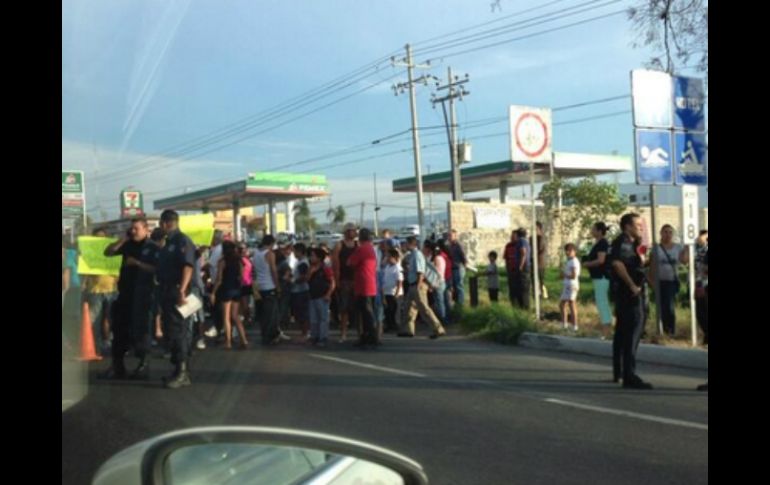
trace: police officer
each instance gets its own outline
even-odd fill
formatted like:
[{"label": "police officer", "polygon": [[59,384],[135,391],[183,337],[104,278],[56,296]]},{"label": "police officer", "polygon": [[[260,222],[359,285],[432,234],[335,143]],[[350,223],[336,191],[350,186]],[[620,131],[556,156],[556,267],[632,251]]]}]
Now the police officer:
[{"label": "police officer", "polygon": [[617,324],[613,342],[613,361],[614,381],[617,382],[620,377],[622,368],[623,387],[634,389],[652,389],[651,384],[644,382],[636,373],[636,351],[643,331],[645,318],[643,296],[645,281],[644,267],[647,263],[645,255],[641,249],[642,222],[639,214],[629,213],[623,216],[620,222],[622,233],[612,243],[608,257],[612,268],[614,297],[616,310]]},{"label": "police officer", "polygon": [[[150,322],[147,312],[152,308],[146,297],[146,281],[152,282],[155,265],[155,245],[150,242],[147,221],[143,218],[136,218],[131,220],[131,226],[123,238],[108,246],[103,253],[106,257],[123,256],[118,284],[118,297],[112,308],[111,322],[114,339],[112,349],[112,366],[99,376],[103,378],[118,379],[127,378],[124,360],[125,354],[133,344],[140,359],[139,365],[130,378],[146,378],[148,374],[146,355],[146,349],[140,341],[145,335],[149,336]],[[142,329],[145,323],[147,327],[145,333]]]},{"label": "police officer", "polygon": [[144,242],[138,258],[134,263],[139,269],[137,275],[132,306],[131,325],[131,340],[133,344],[135,353],[140,362],[130,377],[134,379],[141,379],[145,380],[149,378],[149,354],[151,346],[152,331],[154,326],[156,313],[155,309],[156,303],[156,271],[158,264],[160,248],[150,235]]},{"label": "police officer", "polygon": [[183,318],[176,307],[185,304],[191,289],[191,284],[195,263],[195,248],[190,238],[179,230],[179,216],[174,210],[166,210],[161,214],[160,227],[166,237],[166,242],[160,251],[157,276],[160,287],[159,291],[162,320],[169,333],[168,337],[171,353],[171,363],[175,365],[174,373],[165,380],[165,388],[176,389],[191,384],[189,372],[189,358],[192,342],[192,320]]}]

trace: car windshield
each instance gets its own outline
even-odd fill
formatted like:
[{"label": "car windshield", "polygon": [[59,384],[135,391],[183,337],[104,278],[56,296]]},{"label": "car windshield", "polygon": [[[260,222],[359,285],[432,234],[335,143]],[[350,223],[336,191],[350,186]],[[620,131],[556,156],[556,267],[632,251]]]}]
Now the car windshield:
[{"label": "car windshield", "polygon": [[[402,454],[421,464],[432,483],[708,483],[708,243],[700,234],[708,224],[708,0],[456,0],[326,1],[62,0],[62,484],[89,483],[107,459],[133,444],[173,430],[212,425],[264,426],[313,431],[358,440]],[[194,453],[174,464],[176,476],[189,478],[182,469],[199,459]],[[241,466],[257,474],[261,457],[246,453]],[[210,470],[213,484],[229,472],[224,466]]]}]

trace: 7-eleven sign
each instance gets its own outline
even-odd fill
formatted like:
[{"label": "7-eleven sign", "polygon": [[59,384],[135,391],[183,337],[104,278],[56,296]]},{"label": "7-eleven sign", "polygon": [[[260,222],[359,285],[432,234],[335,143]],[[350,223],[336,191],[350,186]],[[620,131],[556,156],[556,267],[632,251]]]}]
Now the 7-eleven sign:
[{"label": "7-eleven sign", "polygon": [[144,215],[143,206],[143,200],[141,192],[137,191],[122,191],[120,196],[121,208],[121,217],[135,217]]}]

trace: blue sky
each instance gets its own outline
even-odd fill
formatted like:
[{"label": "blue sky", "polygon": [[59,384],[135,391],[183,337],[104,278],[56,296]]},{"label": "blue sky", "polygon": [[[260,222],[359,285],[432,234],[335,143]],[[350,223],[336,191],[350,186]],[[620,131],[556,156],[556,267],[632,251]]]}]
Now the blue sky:
[{"label": "blue sky", "polygon": [[[417,63],[432,59],[430,73],[445,80],[447,67],[470,76],[469,95],[456,107],[461,135],[473,144],[473,164],[508,159],[508,137],[473,138],[508,130],[505,122],[470,129],[463,126],[471,121],[506,115],[508,104],[557,107],[630,93],[629,70],[641,67],[649,52],[631,48],[632,36],[625,15],[616,15],[570,28],[442,59],[444,55],[477,46],[537,32],[627,8],[630,1],[563,0],[551,2],[500,0],[501,11],[492,12],[490,0],[337,0],[333,1],[181,0],[64,0],[62,23],[62,168],[85,170],[88,206],[95,220],[117,218],[119,190],[130,185],[144,192],[147,208],[154,199],[241,178],[248,172],[271,169],[367,143],[410,127],[408,96],[394,97],[389,85],[407,78],[385,61],[365,79],[348,78],[350,86],[335,92],[320,90],[328,97],[268,122],[255,115],[393,53],[402,58],[406,42],[415,44]],[[372,174],[377,172],[379,199],[397,207],[385,208],[380,216],[402,215],[405,207],[415,206],[415,195],[390,193],[390,180],[415,175],[410,151],[330,168],[326,167],[412,147],[407,133],[378,148],[321,160],[285,170],[326,174],[330,180],[333,204],[351,205],[373,201]],[[629,98],[554,113],[554,150],[559,151],[632,155],[633,145],[631,113],[560,126],[561,122],[631,110]],[[516,22],[582,5],[588,12],[521,29],[482,42],[422,53],[418,49]],[[184,154],[163,153],[251,116],[264,123],[238,136]],[[450,162],[443,130],[425,130],[422,144],[443,144],[423,150],[423,170],[446,170]],[[420,126],[444,125],[440,108],[434,110],[430,102],[431,86],[416,89]],[[374,84],[378,85],[323,110],[263,133],[258,132]],[[496,20],[493,24],[430,42],[421,41]],[[329,201],[313,204],[321,219]],[[433,205],[441,207],[447,196],[434,196]],[[520,11],[544,5],[548,6],[509,18]],[[633,182],[632,172],[619,180]]]}]

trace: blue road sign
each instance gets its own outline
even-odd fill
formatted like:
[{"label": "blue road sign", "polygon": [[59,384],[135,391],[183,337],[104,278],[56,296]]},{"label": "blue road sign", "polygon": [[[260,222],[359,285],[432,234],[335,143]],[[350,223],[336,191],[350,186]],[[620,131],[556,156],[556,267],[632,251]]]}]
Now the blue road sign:
[{"label": "blue road sign", "polygon": [[678,76],[673,78],[674,106],[674,129],[679,130],[694,131],[701,132],[705,131],[705,99],[703,83],[702,79],[692,78]]},{"label": "blue road sign", "polygon": [[673,156],[671,132],[666,130],[652,130],[636,129],[636,149],[635,153],[637,180],[637,184],[668,185],[673,184]]},{"label": "blue road sign", "polygon": [[703,185],[707,185],[707,170],[708,154],[705,137],[705,134],[701,133],[685,132],[686,133],[676,132],[674,136],[674,142],[676,169],[676,184],[682,184]]}]

